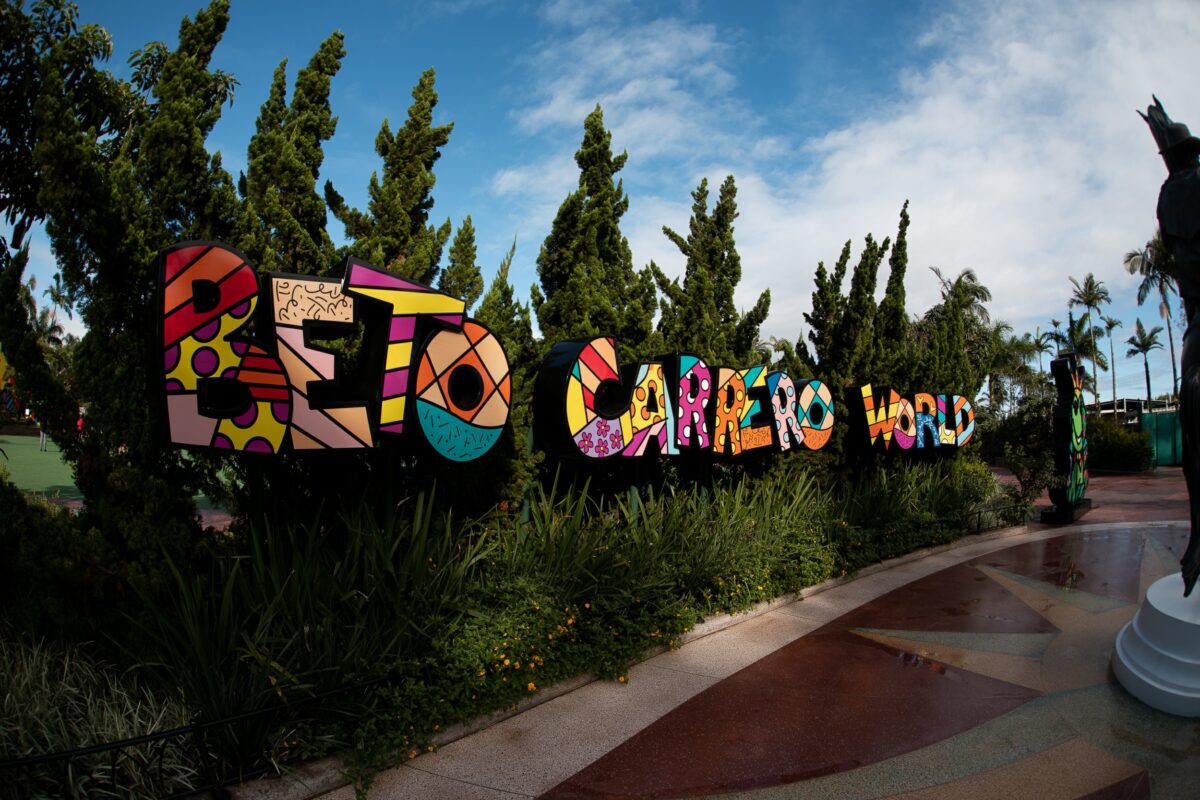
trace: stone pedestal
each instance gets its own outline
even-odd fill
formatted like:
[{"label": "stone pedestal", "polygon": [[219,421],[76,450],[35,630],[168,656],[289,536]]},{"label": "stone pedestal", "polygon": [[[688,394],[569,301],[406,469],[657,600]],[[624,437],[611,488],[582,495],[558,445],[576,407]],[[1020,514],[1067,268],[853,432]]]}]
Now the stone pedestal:
[{"label": "stone pedestal", "polygon": [[1151,707],[1179,716],[1200,717],[1200,590],[1194,591],[1191,597],[1183,598],[1183,582],[1180,574],[1172,574],[1153,583],[1134,619],[1123,627],[1116,639],[1111,664],[1117,679],[1130,693]]}]

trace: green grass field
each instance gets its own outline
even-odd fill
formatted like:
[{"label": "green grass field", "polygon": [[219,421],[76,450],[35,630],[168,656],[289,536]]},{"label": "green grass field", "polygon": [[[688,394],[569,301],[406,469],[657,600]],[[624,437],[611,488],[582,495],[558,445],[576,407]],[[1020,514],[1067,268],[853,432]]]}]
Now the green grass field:
[{"label": "green grass field", "polygon": [[71,469],[63,460],[57,446],[51,441],[46,452],[39,451],[39,436],[0,436],[0,449],[5,454],[0,456],[0,463],[7,469],[14,484],[23,491],[45,495],[53,499],[77,500],[82,499],[82,495],[74,484]]},{"label": "green grass field", "polygon": [[[83,500],[83,495],[74,484],[71,469],[63,459],[57,446],[50,440],[46,453],[39,451],[39,436],[9,435],[0,437],[0,465],[6,468],[13,483],[24,492],[42,494],[53,500]],[[196,498],[198,509],[211,509],[216,506],[205,496],[200,495]]]}]

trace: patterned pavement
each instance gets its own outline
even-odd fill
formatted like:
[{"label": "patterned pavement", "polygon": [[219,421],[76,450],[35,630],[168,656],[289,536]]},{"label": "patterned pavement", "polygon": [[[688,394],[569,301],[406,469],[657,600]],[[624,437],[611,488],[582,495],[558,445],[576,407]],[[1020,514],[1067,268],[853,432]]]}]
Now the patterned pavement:
[{"label": "patterned pavement", "polygon": [[[379,776],[372,798],[748,798],[1200,798],[1200,722],[1166,715],[1139,704],[1114,682],[1108,664],[1117,631],[1130,619],[1150,582],[1175,571],[1187,537],[1187,494],[1179,469],[1160,469],[1147,476],[1094,476],[1089,492],[1095,508],[1072,527],[1040,525],[911,560],[776,609],[643,663],[630,671],[630,685],[592,683]],[[353,793],[343,788],[325,797],[348,798]]]}]

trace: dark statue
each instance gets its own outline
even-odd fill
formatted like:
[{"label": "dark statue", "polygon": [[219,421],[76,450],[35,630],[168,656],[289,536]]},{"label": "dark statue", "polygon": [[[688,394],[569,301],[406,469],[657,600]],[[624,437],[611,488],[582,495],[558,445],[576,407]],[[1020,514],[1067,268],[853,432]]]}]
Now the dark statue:
[{"label": "dark statue", "polygon": [[1169,173],[1160,190],[1157,212],[1162,240],[1174,259],[1175,275],[1184,306],[1187,325],[1183,340],[1181,359],[1182,379],[1179,394],[1183,441],[1183,463],[1190,503],[1191,533],[1187,549],[1181,561],[1185,597],[1191,594],[1200,574],[1200,431],[1200,286],[1200,140],[1193,136],[1186,125],[1172,121],[1156,96],[1153,103],[1142,116],[1150,128]]}]

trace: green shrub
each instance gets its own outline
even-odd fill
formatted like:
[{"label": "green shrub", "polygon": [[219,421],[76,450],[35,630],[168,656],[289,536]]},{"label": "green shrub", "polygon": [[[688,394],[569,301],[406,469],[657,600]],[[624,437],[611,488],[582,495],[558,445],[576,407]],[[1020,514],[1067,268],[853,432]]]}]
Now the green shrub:
[{"label": "green shrub", "polygon": [[[33,644],[0,635],[0,684],[5,687],[0,705],[0,760],[74,749],[172,729],[188,723],[188,713],[179,697],[154,694],[133,678],[85,654],[80,648],[48,643]],[[61,761],[3,774],[0,797],[9,798],[111,796],[109,784],[122,788],[121,796],[135,797],[162,796],[196,786],[198,770],[190,739],[141,744],[123,751],[115,761],[108,752],[73,759],[65,772]]]},{"label": "green shrub", "polygon": [[504,583],[533,575],[558,588],[570,602],[594,602],[608,608],[625,607],[683,597],[706,611],[742,609],[755,602],[822,580],[830,573],[833,555],[822,531],[825,499],[807,471],[771,473],[756,481],[743,475],[730,484],[631,493],[614,499],[590,498],[587,487],[566,489],[554,500],[555,489],[535,496],[528,524],[515,525],[499,536],[499,558],[505,569]]},{"label": "green shrub", "polygon": [[1040,497],[1054,476],[1053,453],[1046,449],[1026,450],[1022,445],[1006,445],[1004,452],[1005,460],[1018,482],[1019,490],[1012,493],[1013,500],[1024,504],[1031,508],[1035,500]]},{"label": "green shrub", "polygon": [[[185,576],[172,565],[174,588],[162,602],[152,605],[150,621],[139,624],[145,637],[158,642],[158,660],[143,665],[166,686],[180,686],[190,708],[204,721],[222,718],[247,710],[277,707],[281,715],[255,718],[241,727],[215,731],[212,746],[238,765],[258,762],[269,753],[277,761],[313,756],[347,744],[349,727],[332,705],[295,707],[287,705],[320,692],[377,678],[403,676],[431,652],[433,639],[464,610],[475,570],[489,546],[454,536],[449,517],[436,517],[431,501],[421,496],[379,526],[369,508],[359,507],[329,521],[319,512],[311,523],[294,527],[254,523],[242,552],[215,552],[209,573]],[[348,696],[349,714],[365,713],[359,696]],[[314,723],[313,714],[332,717],[332,726]],[[304,737],[302,731],[321,731]]]},{"label": "green shrub", "polygon": [[900,462],[889,465],[879,465],[834,488],[832,538],[838,549],[838,567],[844,573],[927,546],[950,541],[975,527],[975,517],[996,502],[1002,492],[985,464],[973,458],[960,456],[934,462]]},{"label": "green shrub", "polygon": [[1056,400],[1056,392],[1050,383],[1031,386],[1029,393],[1022,397],[1013,413],[1005,417],[986,417],[977,423],[977,435],[981,456],[986,462],[994,464],[1003,461],[1009,448],[1019,447],[1032,456],[1039,453],[1053,453],[1052,432],[1053,407]]},{"label": "green shrub", "polygon": [[0,465],[0,551],[0,622],[29,637],[62,637],[79,640],[95,637],[97,631],[115,618],[114,608],[125,588],[119,577],[101,566],[111,564],[109,549],[98,538],[80,530],[77,517],[69,510],[56,506],[41,496],[25,494],[9,481],[6,469]]},{"label": "green shrub", "polygon": [[1148,435],[1136,428],[1127,427],[1111,416],[1090,415],[1087,420],[1088,452],[1088,469],[1128,472],[1142,472],[1150,469],[1153,464],[1153,449],[1149,442]]}]

